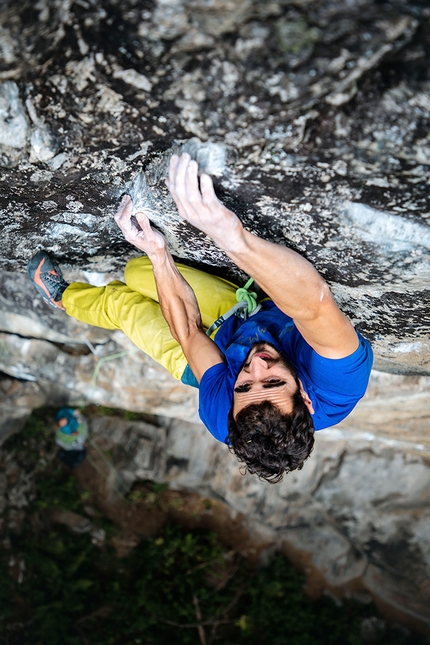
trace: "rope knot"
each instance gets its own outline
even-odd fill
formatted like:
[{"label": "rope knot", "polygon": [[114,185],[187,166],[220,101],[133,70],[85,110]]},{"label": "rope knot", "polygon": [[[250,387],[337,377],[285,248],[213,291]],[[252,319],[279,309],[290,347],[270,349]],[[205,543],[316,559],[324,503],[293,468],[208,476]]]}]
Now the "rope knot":
[{"label": "rope knot", "polygon": [[238,302],[228,311],[217,319],[209,328],[205,333],[209,336],[229,318],[234,315],[246,320],[248,316],[258,312],[261,308],[261,304],[257,305],[257,293],[253,292],[249,292],[249,288],[254,279],[250,278],[244,287],[238,288],[236,291],[236,298]]},{"label": "rope knot", "polygon": [[247,307],[247,311],[248,315],[252,314],[256,310],[257,306],[257,292],[250,292],[249,288],[253,282],[253,278],[250,278],[243,288],[242,286],[236,290],[236,298],[238,302],[245,302]]}]

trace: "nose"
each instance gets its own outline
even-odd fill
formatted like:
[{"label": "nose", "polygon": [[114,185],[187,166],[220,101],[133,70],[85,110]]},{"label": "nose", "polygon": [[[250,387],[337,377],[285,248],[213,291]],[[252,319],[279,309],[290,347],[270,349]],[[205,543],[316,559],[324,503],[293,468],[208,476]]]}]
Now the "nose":
[{"label": "nose", "polygon": [[255,377],[258,377],[259,374],[264,373],[269,369],[270,365],[265,359],[258,356],[254,356],[251,360],[248,366],[244,369],[247,373],[251,374]]}]

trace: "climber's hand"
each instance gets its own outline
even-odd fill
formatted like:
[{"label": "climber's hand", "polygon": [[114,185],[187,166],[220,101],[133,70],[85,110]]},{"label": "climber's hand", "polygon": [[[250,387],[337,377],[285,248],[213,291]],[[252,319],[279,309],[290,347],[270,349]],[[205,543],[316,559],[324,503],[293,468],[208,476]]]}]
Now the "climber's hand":
[{"label": "climber's hand", "polygon": [[152,228],[148,217],[142,212],[137,212],[134,216],[133,211],[133,202],[129,196],[125,194],[115,215],[115,220],[127,241],[148,255],[149,259],[164,253],[166,249],[166,244],[164,236],[158,231]]},{"label": "climber's hand", "polygon": [[186,152],[179,157],[174,154],[170,160],[169,177],[166,182],[182,218],[209,236],[219,247],[227,252],[232,246],[236,247],[236,243],[243,229],[239,218],[219,201],[215,193],[211,177],[205,173],[200,176],[200,187],[198,175],[198,164]]}]

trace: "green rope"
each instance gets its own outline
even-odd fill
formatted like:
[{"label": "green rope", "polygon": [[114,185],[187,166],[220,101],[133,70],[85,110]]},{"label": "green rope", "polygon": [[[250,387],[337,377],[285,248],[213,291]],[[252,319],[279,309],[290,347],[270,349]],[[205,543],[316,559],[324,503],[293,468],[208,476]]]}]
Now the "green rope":
[{"label": "green rope", "polygon": [[93,387],[95,387],[98,374],[103,363],[107,361],[119,358],[141,351],[138,347],[134,349],[125,351],[103,357],[98,360],[96,367],[92,376],[91,383]]},{"label": "green rope", "polygon": [[244,287],[238,288],[236,292],[236,298],[238,302],[246,302],[248,314],[252,314],[257,307],[257,292],[250,292],[249,288],[255,279],[250,278]]},{"label": "green rope", "polygon": [[209,328],[205,333],[209,336],[229,318],[233,315],[236,315],[242,318],[246,319],[248,315],[255,313],[260,310],[261,306],[257,304],[257,293],[253,292],[249,292],[249,288],[254,279],[250,278],[244,287],[239,287],[236,291],[236,298],[238,302],[229,310],[218,318]]}]

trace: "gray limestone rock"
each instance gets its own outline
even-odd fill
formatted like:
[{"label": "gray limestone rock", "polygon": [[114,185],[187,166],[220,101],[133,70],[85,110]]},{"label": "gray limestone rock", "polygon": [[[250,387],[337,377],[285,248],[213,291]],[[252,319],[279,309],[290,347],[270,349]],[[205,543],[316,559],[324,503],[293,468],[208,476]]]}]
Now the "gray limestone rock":
[{"label": "gray limestone rock", "polygon": [[96,272],[118,272],[132,251],[111,219],[120,196],[127,190],[150,212],[152,221],[163,230],[174,253],[187,261],[214,267],[222,274],[239,280],[243,277],[207,238],[181,221],[164,184],[168,158],[184,148],[215,176],[219,196],[236,211],[250,230],[272,241],[292,247],[310,259],[329,282],[340,305],[374,344],[377,368],[393,373],[428,374],[430,355],[428,327],[430,262],[429,257],[428,125],[430,118],[429,82],[425,72],[429,58],[428,11],[421,3],[374,4],[371,0],[355,3],[313,1],[295,4],[221,1],[196,7],[192,0],[160,0],[141,12],[132,1],[100,7],[66,2],[42,3],[32,10],[27,0],[5,0],[0,11],[3,59],[0,69],[0,187],[2,283],[2,307],[16,316],[35,316],[23,302],[29,300],[10,285],[10,275],[22,276],[29,256],[41,247],[49,250],[67,267]]},{"label": "gray limestone rock", "polygon": [[0,380],[0,446],[10,435],[22,430],[28,417],[35,408],[40,407],[46,403],[47,398],[39,384],[27,380],[21,381],[16,379],[3,376]]},{"label": "gray limestone rock", "polygon": [[28,144],[29,128],[29,120],[19,95],[19,89],[17,85],[14,81],[6,81],[0,87],[0,159],[1,165],[6,167],[15,166],[23,154]]},{"label": "gray limestone rock", "polygon": [[65,404],[82,405],[89,401],[102,405],[175,417],[191,421],[197,420],[197,390],[173,380],[169,373],[136,348],[121,332],[116,332],[110,342],[93,348],[93,353],[87,345],[76,346],[76,337],[71,345],[54,343],[37,339],[22,339],[17,335],[0,333],[0,371],[18,380],[31,382],[40,386],[45,395],[32,408],[44,405],[60,405]]}]

